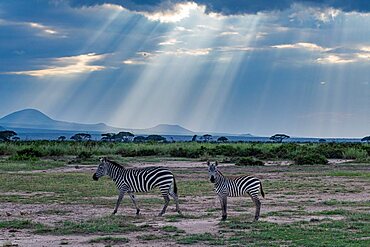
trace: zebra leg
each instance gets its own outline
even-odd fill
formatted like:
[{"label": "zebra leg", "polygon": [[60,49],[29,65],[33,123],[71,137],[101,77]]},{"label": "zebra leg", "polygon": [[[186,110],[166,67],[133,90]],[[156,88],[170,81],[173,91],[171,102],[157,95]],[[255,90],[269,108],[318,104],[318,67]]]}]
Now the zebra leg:
[{"label": "zebra leg", "polygon": [[254,197],[254,199],[252,196],[252,199],[255,204],[256,208],[255,217],[254,221],[258,221],[259,217],[260,217],[260,213],[261,203],[258,197]]},{"label": "zebra leg", "polygon": [[168,195],[168,194],[164,195],[163,195],[165,202],[165,203],[162,210],[159,214],[158,216],[162,216],[165,212],[170,200],[169,196]]},{"label": "zebra leg", "polygon": [[177,195],[175,192],[172,191],[168,194],[172,197],[173,197],[176,204],[176,210],[180,215],[181,213],[181,212],[179,208],[178,196]]},{"label": "zebra leg", "polygon": [[139,215],[140,210],[137,205],[136,199],[133,193],[129,193],[129,195],[136,209],[136,215]]},{"label": "zebra leg", "polygon": [[227,196],[222,196],[222,197],[220,196],[219,198],[221,203],[222,213],[222,220],[226,220],[227,218]]},{"label": "zebra leg", "polygon": [[117,213],[118,208],[124,196],[125,192],[123,191],[121,191],[119,195],[118,200],[117,200],[115,208],[112,214],[113,214],[113,215]]}]

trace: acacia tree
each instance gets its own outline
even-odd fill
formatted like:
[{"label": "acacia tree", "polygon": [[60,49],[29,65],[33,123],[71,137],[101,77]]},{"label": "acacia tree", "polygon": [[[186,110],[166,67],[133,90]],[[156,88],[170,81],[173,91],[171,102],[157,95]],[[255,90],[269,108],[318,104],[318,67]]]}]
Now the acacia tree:
[{"label": "acacia tree", "polygon": [[114,135],[113,138],[116,141],[122,141],[127,142],[132,140],[134,136],[135,135],[130,132],[119,132],[119,133]]},{"label": "acacia tree", "polygon": [[191,141],[194,142],[197,140],[197,135],[195,135],[193,136]]},{"label": "acacia tree", "polygon": [[66,140],[66,136],[59,136],[57,140],[60,141],[65,141]]},{"label": "acacia tree", "polygon": [[369,144],[370,140],[370,136],[365,136],[365,137],[361,139],[361,141],[366,142],[368,142]]},{"label": "acacia tree", "polygon": [[4,131],[0,131],[0,141],[10,141],[11,138],[17,135],[17,133],[13,131],[6,130]]},{"label": "acacia tree", "polygon": [[212,140],[212,135],[208,134],[204,134],[206,135],[203,135],[203,138],[204,142],[210,142],[208,141]]},{"label": "acacia tree", "polygon": [[280,143],[285,139],[287,139],[291,137],[285,134],[276,134],[272,136],[269,138],[269,139],[275,142]]},{"label": "acacia tree", "polygon": [[165,142],[166,140],[166,138],[162,136],[158,135],[149,135],[146,139],[147,141],[160,142]]},{"label": "acacia tree", "polygon": [[115,134],[113,133],[105,133],[100,135],[102,136],[101,140],[104,141],[111,141],[115,138],[113,138]]},{"label": "acacia tree", "polygon": [[74,135],[69,139],[77,141],[82,141],[89,140],[91,139],[91,135],[86,133],[79,133]]},{"label": "acacia tree", "polygon": [[137,143],[145,142],[146,140],[147,139],[143,136],[137,136],[132,140]]},{"label": "acacia tree", "polygon": [[224,136],[222,136],[218,138],[217,141],[218,142],[224,142],[222,143],[228,142],[228,138]]}]

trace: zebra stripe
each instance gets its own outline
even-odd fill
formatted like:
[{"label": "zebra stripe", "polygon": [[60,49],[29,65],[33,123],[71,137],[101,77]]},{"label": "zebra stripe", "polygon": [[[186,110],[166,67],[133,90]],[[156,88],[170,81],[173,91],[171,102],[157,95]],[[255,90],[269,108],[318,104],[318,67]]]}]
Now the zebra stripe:
[{"label": "zebra stripe", "polygon": [[257,178],[250,176],[242,176],[235,178],[231,178],[225,177],[217,168],[218,162],[213,163],[207,162],[208,166],[209,176],[212,183],[214,183],[214,189],[220,200],[222,209],[222,218],[224,221],[227,217],[227,197],[239,197],[248,194],[256,205],[255,222],[259,219],[261,203],[258,196],[260,191],[263,198],[264,194],[261,181]]},{"label": "zebra stripe", "polygon": [[178,201],[176,182],[173,174],[169,169],[161,167],[133,168],[125,168],[119,164],[106,158],[102,158],[96,172],[93,176],[93,180],[97,180],[104,175],[110,176],[115,183],[119,191],[119,196],[113,214],[117,212],[119,206],[125,194],[128,193],[137,210],[137,214],[139,214],[140,210],[137,205],[134,193],[137,192],[147,192],[158,187],[165,200],[165,203],[163,208],[159,215],[164,215],[170,199],[169,196],[173,197],[176,203],[176,209],[178,213],[180,213]]}]

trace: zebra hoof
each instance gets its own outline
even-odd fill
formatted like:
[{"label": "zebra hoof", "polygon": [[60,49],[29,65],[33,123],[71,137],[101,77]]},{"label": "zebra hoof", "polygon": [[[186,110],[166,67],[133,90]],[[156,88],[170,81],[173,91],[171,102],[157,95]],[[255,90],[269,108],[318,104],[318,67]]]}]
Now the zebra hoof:
[{"label": "zebra hoof", "polygon": [[227,215],[223,215],[222,217],[222,221],[225,221],[227,219]]},{"label": "zebra hoof", "polygon": [[112,215],[114,215],[118,212],[116,210],[112,212]]},{"label": "zebra hoof", "polygon": [[140,211],[140,209],[137,209],[136,214],[137,215],[139,215]]}]

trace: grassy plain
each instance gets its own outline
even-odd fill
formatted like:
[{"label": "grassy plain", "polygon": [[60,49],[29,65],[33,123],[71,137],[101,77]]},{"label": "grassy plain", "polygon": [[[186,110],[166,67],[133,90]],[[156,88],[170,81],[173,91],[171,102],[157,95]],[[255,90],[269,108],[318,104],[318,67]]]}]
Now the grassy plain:
[{"label": "grassy plain", "polygon": [[[82,246],[121,246],[127,243],[138,246],[188,245],[273,246],[370,246],[370,172],[368,144],[241,144],[180,143],[168,144],[82,143],[60,142],[15,143],[0,143],[0,244],[10,243],[22,246],[59,245]],[[183,215],[177,215],[172,201],[164,217],[156,217],[164,203],[158,191],[137,195],[141,215],[135,217],[135,208],[126,196],[116,216],[111,216],[117,195],[113,182],[107,178],[94,182],[91,177],[97,164],[97,160],[103,154],[120,162],[127,167],[139,167],[151,165],[169,166],[176,176]],[[208,180],[206,167],[204,160],[209,158],[224,161],[219,167],[225,175],[232,176],[244,174],[253,174],[262,179],[266,197],[262,202],[261,220],[253,224],[254,206],[248,197],[229,199],[229,219],[221,223],[219,203],[212,190],[212,185]],[[294,154],[317,153],[330,161],[325,164],[298,164],[294,162]],[[241,157],[249,157],[263,161],[266,165],[233,165]],[[132,157],[126,154],[131,151]]]}]

